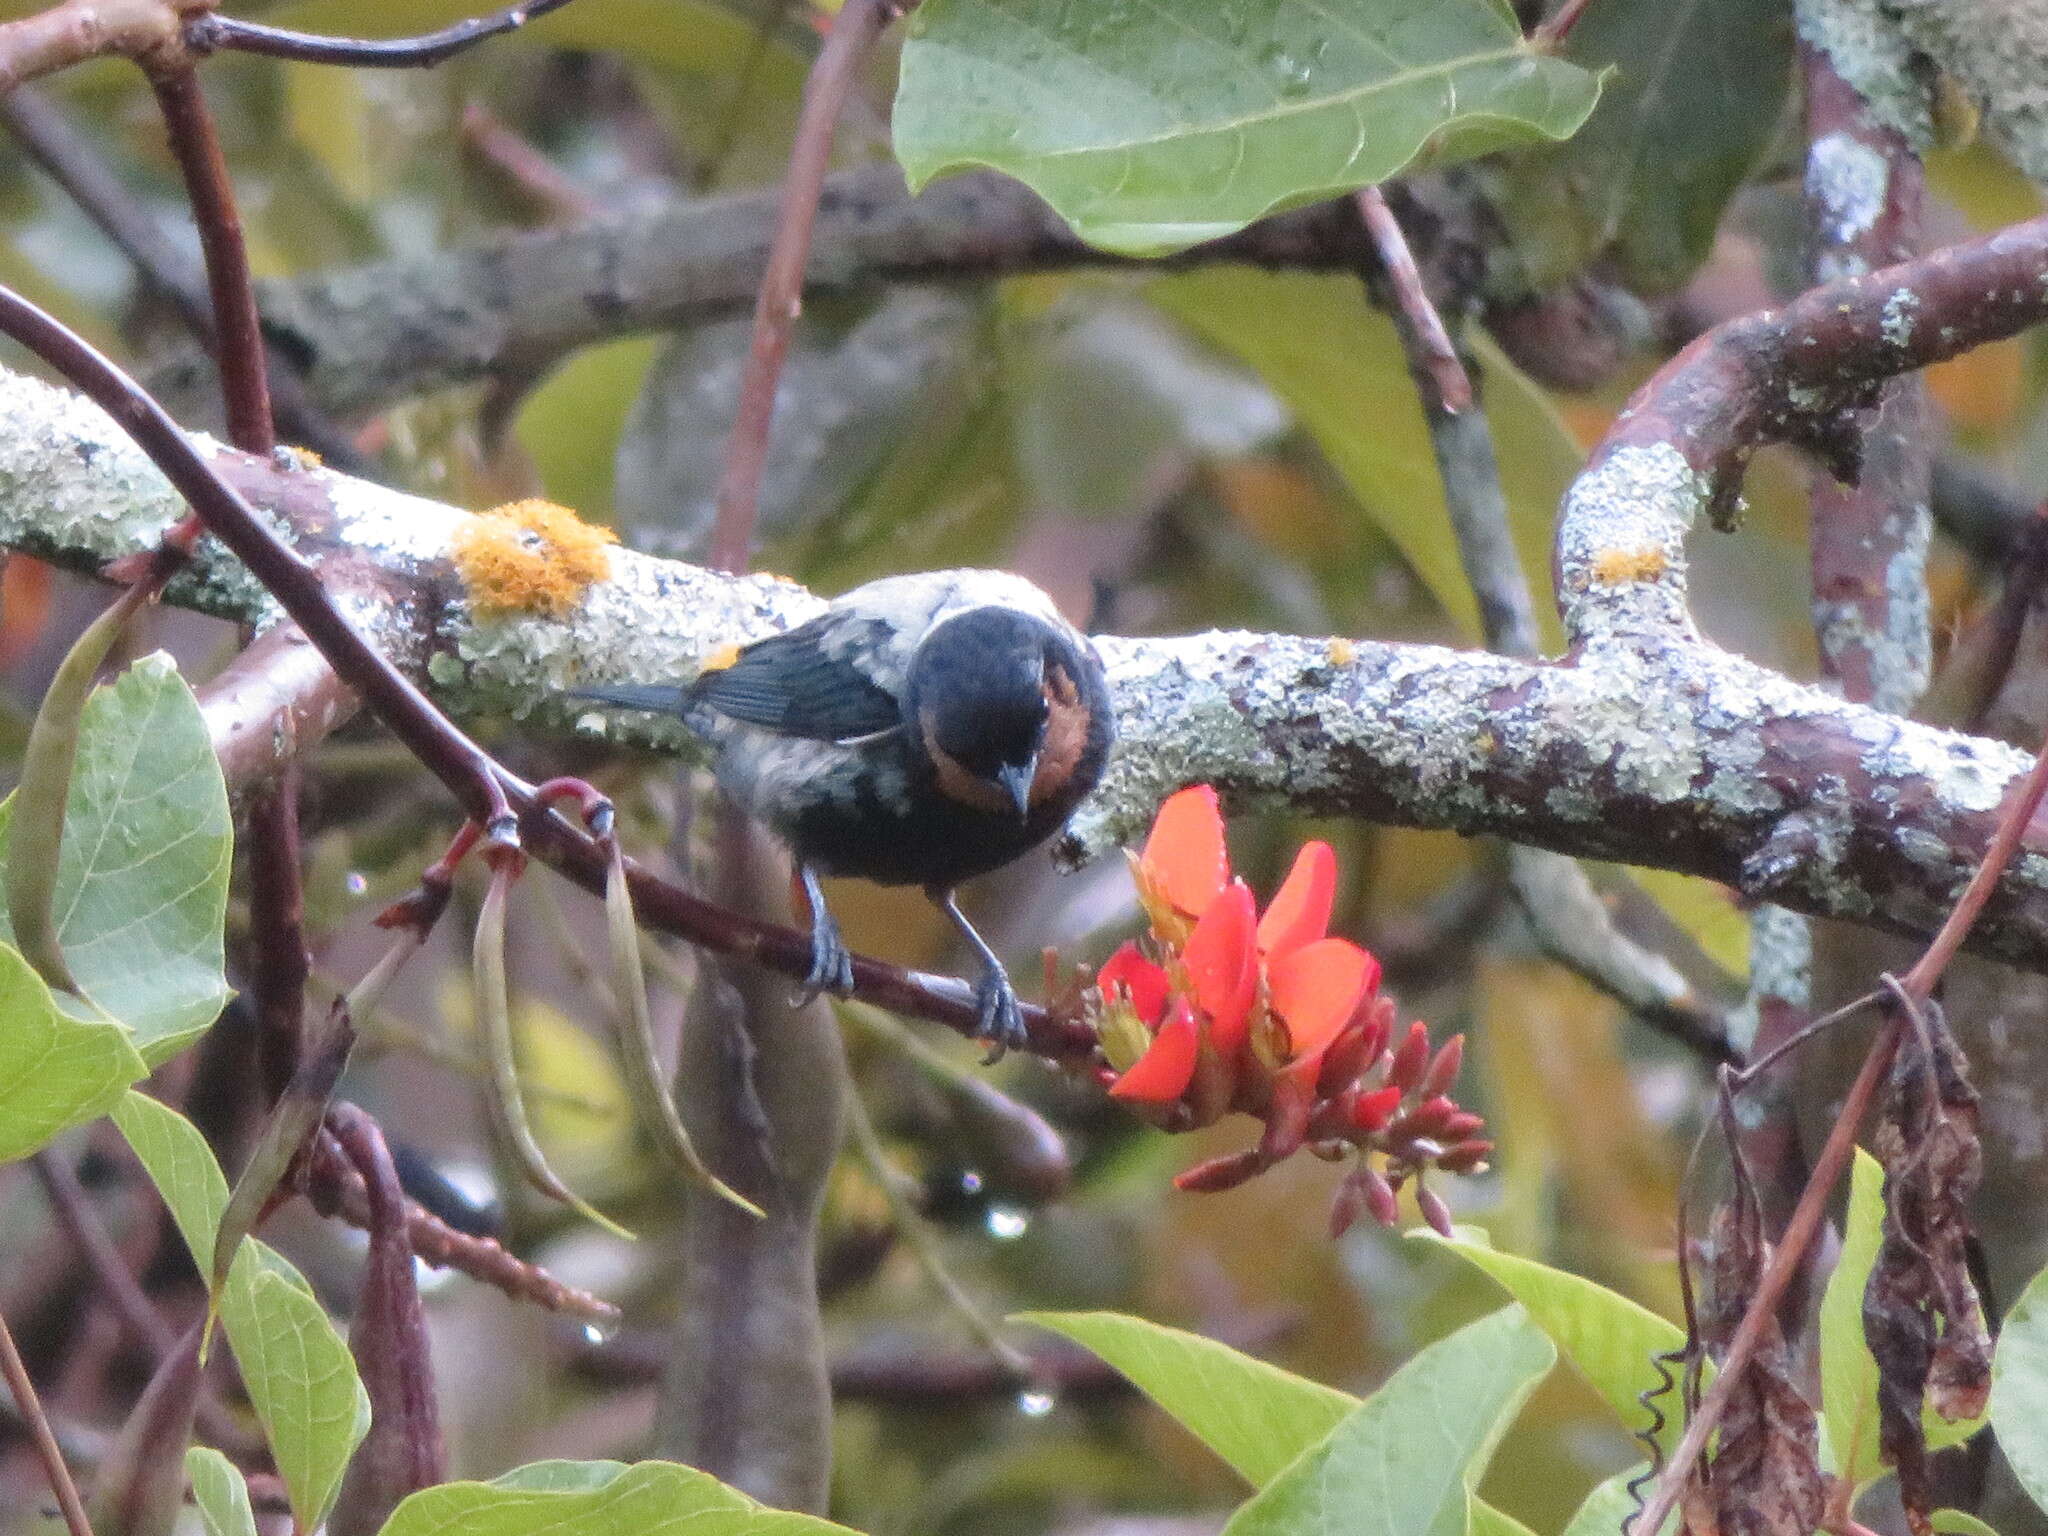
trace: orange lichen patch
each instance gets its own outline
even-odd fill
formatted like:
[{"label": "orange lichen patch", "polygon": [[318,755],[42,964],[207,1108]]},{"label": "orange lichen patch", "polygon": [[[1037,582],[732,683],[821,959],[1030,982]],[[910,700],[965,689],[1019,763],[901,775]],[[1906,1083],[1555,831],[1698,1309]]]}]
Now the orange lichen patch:
[{"label": "orange lichen patch", "polygon": [[1595,580],[1604,585],[1616,585],[1628,582],[1654,580],[1668,569],[1668,558],[1662,550],[1654,548],[1629,550],[1613,549],[1600,552],[1592,561],[1592,574]]},{"label": "orange lichen patch", "polygon": [[1351,665],[1356,660],[1356,647],[1350,640],[1343,638],[1331,638],[1326,645],[1326,655],[1329,662],[1333,665],[1342,667]]},{"label": "orange lichen patch", "polygon": [[728,642],[711,651],[700,664],[700,670],[704,674],[728,669],[738,660],[742,647],[736,642]]},{"label": "orange lichen patch", "polygon": [[537,498],[509,503],[474,516],[453,541],[452,559],[479,611],[532,612],[558,618],[573,610],[590,584],[610,576],[609,546],[617,541],[612,530],[585,523],[570,509]]}]

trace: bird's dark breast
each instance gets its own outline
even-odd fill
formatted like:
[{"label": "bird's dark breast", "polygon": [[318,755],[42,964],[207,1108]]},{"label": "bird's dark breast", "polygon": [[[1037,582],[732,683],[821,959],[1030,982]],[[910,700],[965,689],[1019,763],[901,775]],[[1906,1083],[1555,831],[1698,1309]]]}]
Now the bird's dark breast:
[{"label": "bird's dark breast", "polygon": [[812,797],[787,828],[794,851],[824,873],[856,876],[884,884],[911,884],[947,887],[1009,864],[1052,836],[1100,778],[1109,746],[1107,730],[1092,732],[1068,785],[1039,802],[1027,821],[966,805],[939,793],[930,763],[920,752],[899,758],[908,793],[876,793],[876,780],[895,776],[856,776],[851,794]]}]

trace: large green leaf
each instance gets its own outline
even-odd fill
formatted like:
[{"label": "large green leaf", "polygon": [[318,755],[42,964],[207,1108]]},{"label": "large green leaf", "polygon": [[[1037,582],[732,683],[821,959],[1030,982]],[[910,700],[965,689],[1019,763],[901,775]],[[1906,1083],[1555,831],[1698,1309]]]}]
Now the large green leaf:
[{"label": "large green leaf", "polygon": [[[167,654],[157,653],[135,662],[115,682],[96,691],[85,706],[68,801],[55,904],[58,933],[71,974],[98,1005],[127,1027],[144,1060],[153,1065],[175,1053],[210,1024],[230,996],[223,974],[223,942],[233,831],[225,786],[197,701]],[[14,810],[12,797],[0,807],[0,858],[4,858]],[[0,911],[0,940],[13,937],[4,911]]]},{"label": "large green leaf", "polygon": [[1349,1536],[1466,1536],[1470,1495],[1495,1445],[1528,1395],[1555,1362],[1557,1350],[1518,1305],[1483,1318],[1420,1352],[1362,1405],[1237,1512],[1225,1529],[1225,1536],[1300,1536],[1303,1532],[1343,1531]]},{"label": "large green leaf", "polygon": [[1013,1320],[1037,1324],[1065,1335],[1107,1361],[1251,1483],[1261,1488],[1360,1405],[1355,1397],[1295,1375],[1203,1337],[1111,1312],[1063,1313],[1023,1313]]},{"label": "large green leaf", "polygon": [[129,1085],[144,1076],[148,1069],[119,1026],[103,1019],[76,1016],[65,1010],[24,958],[9,945],[0,945],[0,1164],[27,1155],[63,1131],[105,1113]]},{"label": "large green leaf", "polygon": [[[1426,425],[1393,323],[1367,303],[1360,283],[1344,276],[1274,273],[1218,265],[1149,284],[1147,297],[1253,368],[1291,408],[1358,501],[1437,599],[1475,641],[1480,634],[1477,608],[1463,571]],[[1526,573],[1547,574],[1555,512],[1582,458],[1545,396],[1489,344],[1481,343],[1487,413],[1494,432],[1513,538]],[[1547,644],[1555,648],[1561,637],[1547,588],[1533,603]]]},{"label": "large green leaf", "polygon": [[209,1536],[258,1536],[246,1481],[239,1469],[220,1452],[211,1448],[194,1446],[187,1451],[185,1461],[194,1501]]},{"label": "large green leaf", "polygon": [[[1579,1276],[1491,1248],[1467,1230],[1450,1240],[1420,1229],[1412,1235],[1465,1258],[1504,1287],[1631,1430],[1648,1422],[1638,1395],[1659,1381],[1651,1357],[1683,1347],[1684,1331],[1630,1299]],[[1673,1440],[1682,1425],[1668,1422],[1666,1428]]]},{"label": "large green leaf", "polygon": [[1596,111],[1568,143],[1517,157],[1508,164],[1506,206],[1516,246],[1536,287],[1560,281],[1597,255],[1612,254],[1632,286],[1660,291],[1680,286],[1709,248],[1726,201],[1768,146],[1777,129],[1790,81],[1793,46],[1791,9],[1777,0],[1602,0],[1586,10],[1566,41],[1565,56],[1590,68],[1612,68]]},{"label": "large green leaf", "polygon": [[[1860,1147],[1856,1151],[1842,1248],[1821,1304],[1820,1323],[1823,1420],[1837,1472],[1859,1488],[1886,1472],[1878,1444],[1878,1365],[1867,1344],[1862,1315],[1864,1292],[1881,1245],[1884,1210],[1882,1165]],[[1950,1423],[1931,1411],[1923,1411],[1923,1431],[1931,1450],[1961,1443],[1983,1426],[1982,1418]]]},{"label": "large green leaf", "polygon": [[808,1515],[769,1509],[705,1473],[673,1463],[547,1462],[513,1471],[490,1483],[456,1482],[421,1490],[398,1505],[379,1536],[621,1536],[796,1536],[847,1536],[849,1528]]},{"label": "large green leaf", "polygon": [[1153,0],[1143,4],[1074,5],[1068,0],[929,0],[912,17],[893,118],[896,151],[914,190],[944,171],[985,164],[1033,186],[1090,244],[1134,254],[1157,254],[1232,232],[1265,213],[1377,183],[1422,157],[1436,163],[1523,142],[1565,139],[1585,121],[1601,89],[1592,72],[1527,47],[1507,5],[1495,0]]},{"label": "large green leaf", "polygon": [[[347,1346],[304,1279],[288,1261],[257,1239],[242,1244],[221,1292],[220,1319],[302,1529],[311,1530],[325,1517],[353,1451],[369,1428],[370,1406]],[[114,1106],[113,1118],[157,1186],[202,1274],[212,1262],[216,1229],[229,1197],[227,1182],[199,1131],[177,1111],[132,1090]]]},{"label": "large green leaf", "polygon": [[1994,1358],[1989,1417],[1997,1436],[1998,1444],[2020,1483],[2036,1504],[2048,1510],[2048,1268],[2030,1281],[2004,1318]]}]

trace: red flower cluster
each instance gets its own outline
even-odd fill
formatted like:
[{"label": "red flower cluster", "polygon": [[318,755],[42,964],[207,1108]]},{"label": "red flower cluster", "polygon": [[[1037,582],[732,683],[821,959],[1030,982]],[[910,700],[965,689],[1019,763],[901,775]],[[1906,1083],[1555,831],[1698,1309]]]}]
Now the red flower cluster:
[{"label": "red flower cluster", "polygon": [[[1392,1001],[1379,995],[1379,961],[1351,941],[1326,936],[1338,874],[1333,851],[1322,841],[1304,845],[1283,885],[1261,915],[1247,885],[1231,876],[1216,793],[1204,785],[1173,794],[1161,808],[1142,853],[1132,860],[1139,897],[1150,923],[1149,941],[1127,942],[1099,970],[1092,1016],[1102,1047],[1108,1091],[1166,1130],[1194,1130],[1237,1110],[1265,1121],[1257,1146],[1189,1168],[1175,1182],[1184,1189],[1219,1190],[1235,1186],[1304,1147],[1332,1161],[1358,1155],[1331,1212],[1334,1233],[1365,1213],[1391,1224],[1399,1185],[1413,1177],[1421,1210],[1434,1227],[1448,1230],[1448,1209],[1421,1182],[1426,1167],[1466,1173],[1482,1168],[1492,1143],[1477,1138],[1484,1123],[1448,1096],[1462,1061],[1462,1036],[1433,1051],[1425,1025],[1416,1021],[1397,1044]],[[1385,1159],[1384,1173],[1369,1161],[1375,1151]]]}]

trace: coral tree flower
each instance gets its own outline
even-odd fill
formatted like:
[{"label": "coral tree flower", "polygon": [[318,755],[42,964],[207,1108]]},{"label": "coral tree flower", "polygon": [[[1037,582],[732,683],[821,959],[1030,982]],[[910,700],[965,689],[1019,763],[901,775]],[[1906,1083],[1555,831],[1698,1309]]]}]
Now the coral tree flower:
[{"label": "coral tree flower", "polygon": [[[1429,1164],[1472,1172],[1491,1146],[1472,1137],[1482,1123],[1446,1097],[1463,1053],[1458,1039],[1433,1054],[1420,1022],[1390,1051],[1393,1005],[1378,995],[1381,969],[1376,957],[1347,939],[1327,935],[1337,884],[1336,856],[1325,842],[1306,844],[1264,912],[1231,872],[1216,791],[1202,784],[1169,796],[1131,867],[1150,934],[1120,947],[1097,973],[1095,1017],[1110,1093],[1169,1129],[1193,1129],[1238,1109],[1266,1122],[1258,1146],[1189,1170],[1177,1181],[1187,1188],[1226,1189],[1310,1143],[1328,1157],[1359,1148],[1360,1164],[1339,1195],[1338,1226],[1363,1209],[1387,1219],[1399,1184]],[[1387,1156],[1388,1174],[1373,1169],[1363,1155],[1370,1146]],[[1444,1207],[1432,1194],[1422,1204],[1433,1221]]]},{"label": "coral tree flower", "polygon": [[[1162,963],[1148,959],[1135,942],[1124,945],[1103,968],[1097,980],[1109,1008],[1129,1010],[1118,1022],[1120,1050],[1109,1051],[1121,1073],[1109,1091],[1116,1097],[1150,1103],[1175,1102],[1187,1092],[1204,1046],[1229,1067],[1239,1066],[1249,1049],[1268,1072],[1285,1069],[1307,1077],[1377,987],[1380,969],[1377,959],[1346,939],[1325,937],[1336,891],[1336,858],[1327,843],[1313,842],[1301,848],[1291,872],[1263,914],[1257,913],[1251,890],[1230,873],[1219,806],[1214,789],[1204,784],[1179,791],[1163,805],[1142,852],[1133,861],[1135,879]],[[1132,1058],[1130,1020],[1142,1026],[1151,1038]]]}]

